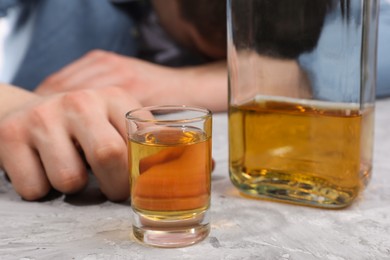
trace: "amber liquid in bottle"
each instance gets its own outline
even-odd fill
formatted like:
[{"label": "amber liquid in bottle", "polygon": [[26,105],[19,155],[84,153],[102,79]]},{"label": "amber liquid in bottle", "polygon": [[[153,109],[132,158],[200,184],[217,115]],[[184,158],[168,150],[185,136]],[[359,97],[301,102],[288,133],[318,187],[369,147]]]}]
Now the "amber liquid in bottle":
[{"label": "amber liquid in bottle", "polygon": [[371,154],[373,139],[373,107],[362,110],[356,105],[340,105],[317,101],[308,101],[300,103],[295,103],[290,100],[282,98],[274,101],[258,99],[239,106],[231,106],[229,112],[230,164],[230,177],[234,185],[238,187],[243,193],[257,197],[279,200],[322,207],[339,208],[347,206],[351,203],[368,181],[371,175],[372,161]]},{"label": "amber liquid in bottle", "polygon": [[133,136],[128,142],[130,170],[131,200],[132,208],[147,222],[158,224],[179,222],[183,220],[197,219],[196,216],[200,216],[209,208],[210,194],[211,152],[211,138],[199,129],[187,127],[183,128],[157,128],[146,133],[141,132]]}]

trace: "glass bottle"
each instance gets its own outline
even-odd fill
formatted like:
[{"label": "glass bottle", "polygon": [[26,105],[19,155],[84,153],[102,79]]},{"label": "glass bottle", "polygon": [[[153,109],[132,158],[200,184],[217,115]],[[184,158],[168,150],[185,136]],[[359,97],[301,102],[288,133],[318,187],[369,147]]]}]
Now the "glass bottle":
[{"label": "glass bottle", "polygon": [[378,15],[378,0],[228,0],[228,58],[229,80],[229,166],[231,182],[243,193],[255,197],[327,208],[341,208],[350,205],[369,181],[372,170],[373,139]]}]

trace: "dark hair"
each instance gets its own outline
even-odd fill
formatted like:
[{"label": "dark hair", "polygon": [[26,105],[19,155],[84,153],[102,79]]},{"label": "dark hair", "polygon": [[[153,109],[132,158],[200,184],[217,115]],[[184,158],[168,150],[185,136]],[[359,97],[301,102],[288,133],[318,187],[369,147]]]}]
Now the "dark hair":
[{"label": "dark hair", "polygon": [[[247,42],[252,42],[258,53],[269,56],[281,58],[291,59],[295,58],[304,52],[310,51],[316,46],[323,27],[325,17],[327,12],[331,9],[333,0],[254,0],[249,5],[242,1],[235,1],[236,5],[232,6],[232,9],[241,9],[240,12],[233,13],[239,13],[244,17],[231,17],[239,29],[232,32],[239,35],[234,38],[241,39]],[[254,26],[252,35],[242,27],[247,29],[249,25]],[[235,43],[240,45],[240,41]]]},{"label": "dark hair", "polygon": [[178,4],[181,15],[184,19],[195,26],[201,37],[202,37],[210,43],[220,48],[226,49],[226,39],[227,35],[226,24],[226,0],[177,0]]}]

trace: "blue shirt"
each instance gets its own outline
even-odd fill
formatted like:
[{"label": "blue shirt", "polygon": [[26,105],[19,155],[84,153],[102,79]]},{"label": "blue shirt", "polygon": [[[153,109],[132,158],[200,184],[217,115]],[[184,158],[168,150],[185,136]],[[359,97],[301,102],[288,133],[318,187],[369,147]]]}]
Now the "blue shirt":
[{"label": "blue shirt", "polygon": [[25,2],[23,15],[20,16],[16,30],[25,27],[27,23],[31,25],[31,36],[25,54],[20,63],[17,71],[11,83],[26,89],[32,90],[38,86],[40,82],[48,76],[75,60],[79,58],[89,51],[95,49],[100,49],[110,51],[129,56],[134,56],[137,52],[137,41],[134,18],[119,7],[106,0],[24,0]]},{"label": "blue shirt", "polygon": [[[341,21],[342,17],[338,15],[333,16],[329,15],[326,20],[317,47],[311,52],[303,54],[299,58],[300,65],[308,74],[312,84],[313,95],[316,99],[327,100],[337,102],[359,102],[361,93],[360,89],[362,73],[362,60],[361,53],[363,25],[360,1],[351,1],[350,9],[351,15],[350,23],[345,23]],[[364,75],[369,85],[376,79],[376,97],[383,97],[390,96],[390,4],[390,0],[382,0],[380,3],[378,33],[377,58],[377,69],[376,74],[366,74]],[[369,61],[365,66],[371,68],[376,65],[375,63]],[[376,72],[369,69],[368,72]]]}]

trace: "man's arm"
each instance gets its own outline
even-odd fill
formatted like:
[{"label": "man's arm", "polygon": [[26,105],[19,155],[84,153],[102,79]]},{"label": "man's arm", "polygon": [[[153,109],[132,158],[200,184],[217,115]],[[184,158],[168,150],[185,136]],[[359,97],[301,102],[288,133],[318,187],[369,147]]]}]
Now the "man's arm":
[{"label": "man's arm", "polygon": [[203,106],[215,111],[224,111],[227,107],[227,73],[225,61],[219,61],[192,67],[172,68],[163,66],[140,60],[135,58],[127,57],[104,51],[97,50],[91,52],[48,78],[37,88],[36,93],[46,95],[79,89],[96,89],[111,85],[117,86],[125,90],[139,101],[143,105],[180,104]]},{"label": "man's arm", "polygon": [[37,96],[36,94],[35,94],[17,87],[6,84],[4,84],[0,83],[0,119],[8,113],[13,110],[38,97]]}]

